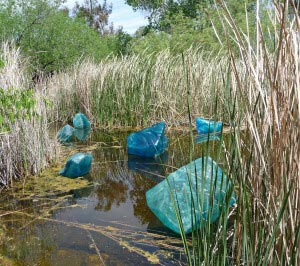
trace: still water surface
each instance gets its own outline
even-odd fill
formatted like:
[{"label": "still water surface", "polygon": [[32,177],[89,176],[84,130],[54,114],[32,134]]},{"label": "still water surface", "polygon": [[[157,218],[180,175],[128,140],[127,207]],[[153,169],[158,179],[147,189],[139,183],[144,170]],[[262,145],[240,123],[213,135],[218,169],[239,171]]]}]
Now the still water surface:
[{"label": "still water surface", "polygon": [[[76,143],[68,148],[82,150],[92,146],[96,147],[92,152],[94,159],[91,173],[83,178],[90,180],[90,185],[82,189],[74,190],[69,193],[52,197],[43,197],[35,196],[23,199],[9,195],[2,195],[1,202],[1,213],[13,212],[0,218],[4,232],[0,252],[9,265],[50,265],[62,266],[69,265],[76,266],[115,265],[185,265],[186,261],[180,237],[165,228],[149,209],[146,203],[145,192],[163,179],[170,173],[185,164],[189,162],[189,153],[190,139],[188,133],[178,133],[169,135],[169,148],[167,152],[157,159],[145,159],[127,155],[126,146],[126,138],[129,132],[110,132],[99,131],[93,132],[89,140],[83,143]],[[216,159],[220,141],[216,140],[196,145],[194,159],[207,154]],[[57,175],[57,171],[52,174]]]}]

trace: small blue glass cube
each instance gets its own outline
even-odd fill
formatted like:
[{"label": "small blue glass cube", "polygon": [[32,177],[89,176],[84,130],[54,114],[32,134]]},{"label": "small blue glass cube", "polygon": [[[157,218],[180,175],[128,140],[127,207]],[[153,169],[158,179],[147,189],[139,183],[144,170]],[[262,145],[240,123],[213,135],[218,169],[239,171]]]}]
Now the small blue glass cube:
[{"label": "small blue glass cube", "polygon": [[58,141],[62,144],[68,143],[74,140],[74,133],[75,129],[71,126],[70,125],[66,125],[63,127],[58,131],[56,136]]},{"label": "small blue glass cube", "polygon": [[203,134],[220,132],[222,129],[223,123],[219,121],[212,121],[197,117],[195,121],[196,125],[196,127],[198,134]]},{"label": "small blue glass cube", "polygon": [[65,166],[59,173],[61,175],[66,177],[75,178],[81,176],[83,176],[89,173],[91,169],[91,166],[93,158],[91,154],[87,153],[76,153],[69,158]]}]

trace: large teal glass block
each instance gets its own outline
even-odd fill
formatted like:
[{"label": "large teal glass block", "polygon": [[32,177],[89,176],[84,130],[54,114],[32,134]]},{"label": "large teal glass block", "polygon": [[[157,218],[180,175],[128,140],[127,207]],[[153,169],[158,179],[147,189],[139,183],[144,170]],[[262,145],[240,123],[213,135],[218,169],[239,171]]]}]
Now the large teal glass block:
[{"label": "large teal glass block", "polygon": [[70,125],[66,125],[63,127],[58,131],[56,136],[58,141],[63,144],[68,143],[74,140],[74,133],[75,129],[71,126]]},{"label": "large teal glass block", "polygon": [[76,153],[69,158],[65,166],[60,172],[59,174],[66,177],[75,178],[81,176],[83,176],[89,173],[91,169],[91,166],[93,158],[91,154],[87,153]]},{"label": "large teal glass block", "polygon": [[[146,192],[146,196],[147,204],[152,211],[165,226],[177,233],[181,233],[177,217],[179,213],[182,221],[184,234],[187,234],[200,227],[204,223],[210,222],[211,223],[217,220],[222,212],[222,208],[227,208],[227,206],[231,206],[236,202],[232,184],[223,173],[221,168],[209,157],[202,157],[180,168],[176,171],[172,173],[164,180]],[[178,212],[175,211],[177,207]]]},{"label": "large teal glass block", "polygon": [[220,132],[222,129],[222,122],[218,121],[212,121],[204,119],[197,117],[195,121],[196,125],[196,127],[198,134],[203,134]]},{"label": "large teal glass block", "polygon": [[165,128],[166,126],[164,122],[161,122],[137,132],[132,133],[128,136],[127,141],[127,146],[129,155],[130,154],[141,156],[150,157],[155,157],[163,153],[166,149],[168,145],[168,139],[165,134]]},{"label": "large teal glass block", "polygon": [[74,117],[73,120],[73,124],[74,128],[79,129],[83,129],[91,127],[90,121],[89,121],[85,115],[81,113],[77,113]]}]

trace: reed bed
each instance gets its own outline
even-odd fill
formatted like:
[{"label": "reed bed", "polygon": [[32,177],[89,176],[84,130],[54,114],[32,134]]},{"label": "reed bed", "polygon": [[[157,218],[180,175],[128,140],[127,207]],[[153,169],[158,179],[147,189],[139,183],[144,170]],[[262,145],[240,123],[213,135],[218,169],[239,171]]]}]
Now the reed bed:
[{"label": "reed bed", "polygon": [[[11,122],[7,117],[2,118],[9,123],[10,130],[0,134],[0,187],[7,187],[16,179],[26,178],[26,176],[39,173],[41,169],[45,168],[55,157],[57,152],[55,142],[49,137],[48,126],[44,97],[40,92],[34,94],[35,104],[31,117],[26,118],[25,115]],[[28,76],[26,63],[20,54],[19,50],[12,47],[7,43],[3,43],[1,50],[1,58],[5,66],[0,69],[0,88],[7,90],[29,90],[32,86],[29,74]],[[11,114],[5,113],[8,117]]]},{"label": "reed bed", "polygon": [[[279,4],[274,1],[274,13],[270,14],[273,28],[269,29],[274,39],[274,47],[268,47],[258,15],[256,20],[257,32],[257,39],[254,43],[248,38],[248,34],[239,29],[223,1],[216,1],[223,6],[224,15],[220,17],[224,24],[224,31],[228,33],[228,38],[233,39],[237,45],[234,49],[229,46],[229,72],[224,75],[224,98],[227,102],[227,109],[231,111],[231,145],[221,144],[220,150],[225,153],[227,174],[236,185],[237,205],[232,211],[225,207],[217,224],[206,224],[192,235],[193,247],[189,248],[185,243],[186,237],[182,235],[190,265],[296,265],[300,264],[299,239],[300,225],[299,221],[300,209],[299,185],[300,181],[300,151],[299,147],[300,127],[299,105],[300,101],[300,21],[299,16],[291,16],[289,10],[289,1]],[[242,123],[246,126],[245,131],[240,130]],[[216,233],[211,235],[212,227]],[[192,144],[189,152],[193,151]]]},{"label": "reed bed", "polygon": [[[54,108],[49,114],[51,121],[66,121],[72,117],[74,112],[81,111],[88,115],[91,120],[100,127],[143,126],[162,120],[171,126],[188,125],[186,117],[187,109],[187,90],[185,83],[184,67],[182,63],[182,55],[172,56],[167,50],[156,56],[130,56],[122,58],[109,58],[99,64],[95,64],[90,60],[86,60],[76,65],[69,71],[57,74],[47,81],[47,92],[49,99],[53,102]],[[194,100],[191,108],[193,115],[204,115],[209,118],[215,115],[213,108],[214,104],[211,100],[222,93],[222,76],[215,73],[220,73],[227,63],[221,58],[208,58],[202,53],[191,49],[186,52],[185,56],[188,63],[191,80],[191,96]],[[220,98],[218,118],[228,119],[228,113],[221,108],[224,102]]]},{"label": "reed bed", "polygon": [[[249,188],[243,187],[243,194],[249,191],[249,196],[241,197],[238,203],[241,221],[236,221],[237,234],[243,234],[243,240],[236,241],[244,246],[238,257],[252,264],[258,263],[264,265],[276,264],[285,265],[298,265],[300,261],[299,244],[299,235],[300,225],[299,221],[300,155],[300,118],[299,114],[300,92],[300,21],[299,16],[288,17],[288,0],[283,4],[275,4],[275,12],[272,17],[275,28],[275,52],[270,51],[267,47],[262,32],[259,17],[257,21],[257,41],[256,50],[249,50],[250,41],[239,37],[241,33],[235,26],[228,12],[226,18],[238,41],[240,54],[246,67],[248,79],[247,83],[242,82],[239,74],[234,70],[236,60],[232,57],[232,76],[237,91],[242,92],[246,109],[246,119],[249,135],[250,145],[246,147],[240,141],[236,141],[242,154],[238,156],[242,175],[238,178],[240,185],[247,184]],[[248,149],[249,153],[242,151]],[[242,222],[243,218],[248,222]]]}]

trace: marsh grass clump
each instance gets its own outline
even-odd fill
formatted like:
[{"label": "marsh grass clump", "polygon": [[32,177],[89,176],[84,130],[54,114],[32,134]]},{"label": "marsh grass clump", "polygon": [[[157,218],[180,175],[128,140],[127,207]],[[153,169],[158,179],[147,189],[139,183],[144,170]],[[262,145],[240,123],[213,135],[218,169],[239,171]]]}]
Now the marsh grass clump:
[{"label": "marsh grass clump", "polygon": [[[52,78],[47,81],[47,95],[55,107],[49,113],[50,119],[56,121],[67,121],[74,112],[80,111],[86,114],[92,122],[102,127],[139,126],[148,126],[162,120],[171,126],[189,125],[185,115],[187,111],[185,79],[181,62],[181,55],[175,56],[168,51],[164,51],[157,55],[143,56],[139,55],[120,58],[109,58],[96,65],[90,60],[86,60],[76,65],[68,71],[55,74]],[[226,65],[226,59],[207,57],[199,50],[191,49],[185,52],[191,83],[191,96],[194,100],[191,108],[194,116],[199,115],[210,117],[214,115],[213,104],[210,99],[220,96],[218,118],[221,119],[224,106],[224,102],[221,98],[222,93],[222,76],[218,74]],[[224,119],[228,118],[225,111]]]},{"label": "marsh grass clump", "polygon": [[8,43],[3,43],[1,49],[1,59],[3,66],[0,70],[1,105],[0,112],[1,119],[0,146],[0,186],[7,186],[12,183],[14,179],[20,179],[32,174],[37,174],[41,169],[46,168],[56,155],[56,144],[50,139],[48,131],[48,123],[45,106],[44,97],[41,93],[38,93],[31,89],[32,85],[27,72],[26,63],[20,55],[20,51],[11,47]]},{"label": "marsh grass clump", "polygon": [[[288,10],[288,1],[281,4],[275,2],[270,12],[271,27],[268,32],[273,38],[273,47],[266,42],[259,16],[256,17],[257,38],[254,42],[248,38],[248,34],[239,29],[223,1],[217,1],[223,8],[224,14],[220,17],[224,24],[224,30],[237,45],[238,50],[228,47],[230,65],[227,73],[223,73],[224,79],[224,96],[226,108],[231,115],[230,128],[230,144],[220,143],[220,150],[225,156],[223,164],[229,178],[236,184],[237,204],[234,209],[224,208],[217,223],[213,224],[208,223],[192,233],[192,246],[187,245],[187,237],[182,233],[182,237],[190,265],[298,265],[300,261],[299,249],[300,245],[299,236],[300,229],[299,218],[300,213],[299,209],[300,199],[299,195],[300,157],[300,125],[299,100],[300,90],[300,18]],[[189,152],[193,153],[194,147],[192,143]],[[179,224],[182,219],[179,212]],[[187,78],[188,87],[190,82]]]},{"label": "marsh grass clump", "polygon": [[[242,83],[239,73],[233,70],[237,60],[232,56],[232,76],[237,91],[243,92],[246,111],[246,122],[249,135],[249,144],[245,147],[237,135],[237,147],[241,154],[235,157],[239,162],[240,176],[237,180],[242,185],[239,212],[241,220],[236,223],[237,233],[245,236],[237,238],[237,247],[242,244],[243,250],[237,258],[242,259],[244,255],[251,263],[260,261],[264,265],[274,264],[287,265],[297,265],[299,261],[299,207],[300,146],[299,142],[300,132],[299,98],[300,86],[300,70],[299,66],[300,52],[300,21],[299,16],[289,16],[288,1],[283,4],[274,4],[273,24],[274,40],[275,49],[267,46],[259,18],[257,18],[257,48],[249,50],[250,41],[241,37],[242,33],[237,28],[228,12],[227,19],[239,45],[239,51],[249,77],[247,83]],[[248,152],[242,151],[248,148]],[[246,235],[249,239],[245,240]]]}]

